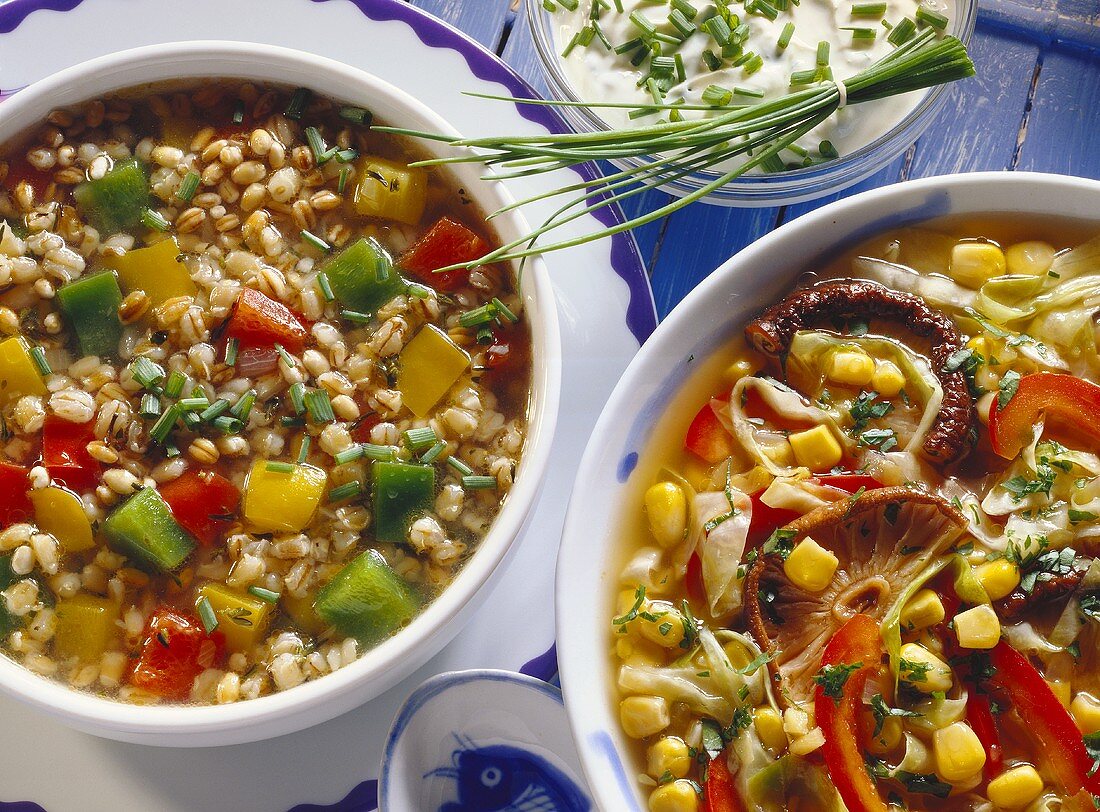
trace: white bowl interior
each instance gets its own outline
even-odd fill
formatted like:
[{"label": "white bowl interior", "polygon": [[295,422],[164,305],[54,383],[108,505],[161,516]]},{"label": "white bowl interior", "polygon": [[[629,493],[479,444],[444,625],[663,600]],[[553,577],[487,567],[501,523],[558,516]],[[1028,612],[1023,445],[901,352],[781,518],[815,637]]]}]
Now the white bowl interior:
[{"label": "white bowl interior", "polygon": [[739,333],[749,318],[792,286],[802,272],[826,263],[831,256],[889,228],[949,215],[1009,213],[1081,220],[1083,213],[1100,211],[1100,182],[1054,175],[1026,173],[977,173],[936,177],[882,188],[835,203],[783,226],[737,254],[704,280],[660,325],[621,378],[598,422],[579,469],[567,516],[558,564],[556,594],[559,662],[567,712],[589,783],[602,809],[639,810],[647,808],[634,780],[637,769],[629,754],[631,742],[619,730],[610,618],[618,586],[619,528],[631,494],[629,474],[651,439],[651,430],[693,370],[692,360],[705,358]]},{"label": "white bowl interior", "polygon": [[[532,392],[528,416],[530,429],[514,486],[488,535],[449,587],[401,632],[335,673],[293,689],[233,705],[140,707],[81,693],[34,674],[0,655],[0,689],[49,713],[78,729],[119,740],[166,746],[205,746],[235,744],[284,734],[331,719],[390,688],[433,656],[455,635],[502,564],[532,511],[547,462],[556,419],[560,386],[560,340],[556,306],[545,266],[537,257],[524,268],[520,286],[532,331]],[[447,122],[405,92],[365,72],[328,59],[284,48],[254,44],[211,41],[149,46],[102,57],[67,69],[31,86],[4,102],[0,126],[0,144],[40,124],[51,110],[89,100],[114,91],[159,81],[210,78],[236,78],[306,87],[335,99],[370,108],[381,121],[435,132],[457,134]],[[482,182],[477,164],[458,164],[453,171],[454,182],[464,187],[483,212],[490,212],[513,201],[501,184]],[[530,231],[520,214],[512,213],[493,220],[501,239],[517,238]],[[451,154],[450,147],[428,145],[427,149],[437,155]]]}]

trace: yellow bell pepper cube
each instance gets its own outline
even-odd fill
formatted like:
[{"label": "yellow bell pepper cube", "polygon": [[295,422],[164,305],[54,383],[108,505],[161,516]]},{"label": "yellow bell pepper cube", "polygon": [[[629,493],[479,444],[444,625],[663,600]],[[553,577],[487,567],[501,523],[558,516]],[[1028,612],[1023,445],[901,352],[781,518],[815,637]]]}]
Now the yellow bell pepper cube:
[{"label": "yellow bell pepper cube", "polygon": [[127,293],[137,290],[144,290],[154,308],[169,299],[182,296],[195,296],[197,287],[190,277],[185,265],[177,260],[181,253],[178,243],[174,237],[159,242],[152,246],[130,251],[121,256],[105,258],[104,265],[116,271],[122,289]]},{"label": "yellow bell pepper cube", "polygon": [[256,532],[297,532],[307,526],[314,515],[326,489],[327,475],[325,471],[310,465],[294,465],[288,470],[282,470],[281,464],[260,460],[252,465],[247,481],[243,504],[244,517],[252,530]]},{"label": "yellow bell pepper cube", "polygon": [[0,342],[0,408],[22,396],[29,395],[45,396],[48,392],[41,376],[30,355],[31,345],[21,336],[14,336]]},{"label": "yellow bell pepper cube", "polygon": [[41,530],[54,536],[64,551],[68,553],[79,552],[90,549],[95,546],[91,524],[85,512],[82,502],[79,497],[67,490],[57,487],[48,487],[31,491],[30,496],[35,512],[35,520]]},{"label": "yellow bell pepper cube", "polygon": [[204,598],[208,601],[218,621],[217,631],[223,633],[228,650],[235,652],[246,652],[250,650],[262,640],[273,613],[273,605],[247,593],[216,583],[209,583],[200,588],[196,605]]},{"label": "yellow bell pepper cube", "polygon": [[118,632],[116,622],[120,608],[112,601],[80,592],[72,598],[59,600],[56,606],[57,624],[54,640],[54,651],[62,657],[76,657],[82,662],[98,661],[102,654],[110,647]]},{"label": "yellow bell pepper cube", "polygon": [[417,417],[425,417],[468,368],[471,360],[469,354],[455,344],[442,330],[430,324],[424,326],[404,348],[399,357],[397,388],[402,394],[403,404]]},{"label": "yellow bell pepper cube", "polygon": [[393,220],[415,226],[420,221],[426,205],[428,180],[426,171],[422,168],[411,168],[405,164],[367,155],[358,165],[358,183],[355,189],[353,199],[355,209],[359,214]]}]

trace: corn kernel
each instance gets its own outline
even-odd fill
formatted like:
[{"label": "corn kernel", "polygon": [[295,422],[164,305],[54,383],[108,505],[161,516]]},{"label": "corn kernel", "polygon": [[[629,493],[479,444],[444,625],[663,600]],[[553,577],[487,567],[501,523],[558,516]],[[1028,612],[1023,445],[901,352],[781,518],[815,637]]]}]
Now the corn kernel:
[{"label": "corn kernel", "polygon": [[985,358],[991,357],[991,346],[989,340],[984,336],[976,336],[967,341],[966,347]]},{"label": "corn kernel", "polygon": [[1044,781],[1033,766],[1025,764],[1008,770],[990,781],[987,788],[988,799],[997,807],[1003,809],[1015,809],[1024,807],[1039,797],[1043,790]]},{"label": "corn kernel", "polygon": [[939,691],[948,691],[953,683],[953,673],[949,665],[922,645],[914,643],[906,643],[901,647],[900,658],[903,662],[900,671],[900,678],[922,692],[930,694]]},{"label": "corn kernel", "polygon": [[778,712],[769,706],[762,706],[755,709],[753,714],[754,724],[758,735],[762,742],[777,755],[787,748],[787,736],[784,730],[782,718]]},{"label": "corn kernel", "polygon": [[811,429],[791,434],[788,438],[795,457],[799,464],[808,468],[814,472],[828,471],[840,462],[844,453],[839,443],[825,425],[819,425]]},{"label": "corn kernel", "polygon": [[1069,682],[1058,680],[1045,680],[1062,706],[1068,709],[1070,705],[1071,695],[1072,695],[1071,686]]},{"label": "corn kernel", "polygon": [[633,666],[658,666],[663,665],[667,662],[666,650],[660,646],[654,644],[648,640],[630,635],[619,635],[616,641],[616,654],[626,663]]},{"label": "corn kernel", "polygon": [[647,773],[657,781],[670,774],[673,778],[684,778],[690,770],[693,760],[688,746],[681,738],[666,735],[653,744],[647,751]]},{"label": "corn kernel", "polygon": [[906,378],[898,366],[891,361],[880,361],[876,363],[874,374],[871,380],[871,386],[879,395],[889,398],[897,395],[904,387],[906,383]]},{"label": "corn kernel", "polygon": [[831,583],[839,563],[837,556],[821,546],[811,538],[807,538],[797,544],[783,564],[784,571],[788,578],[798,587],[809,592],[814,593],[822,591]]},{"label": "corn kernel", "polygon": [[1087,735],[1100,731],[1100,700],[1085,692],[1078,692],[1070,705],[1070,712],[1082,734]]},{"label": "corn kernel", "polygon": [[1027,241],[1012,245],[1005,252],[1005,257],[1008,273],[1016,275],[1041,275],[1046,273],[1050,270],[1056,253],[1054,247],[1048,243],[1040,241]]},{"label": "corn kernel", "polygon": [[654,790],[649,799],[649,812],[697,812],[699,808],[699,797],[692,782],[683,779],[679,779]]},{"label": "corn kernel", "polygon": [[755,372],[756,368],[752,361],[748,359],[741,358],[734,361],[727,367],[723,375],[726,382],[731,386],[736,383],[740,379],[751,375]]},{"label": "corn kernel", "polygon": [[631,610],[637,601],[637,593],[635,589],[623,589],[618,593],[617,602],[617,614],[621,615],[625,614]]},{"label": "corn kernel", "polygon": [[857,350],[842,350],[833,354],[827,377],[832,381],[841,384],[859,387],[865,386],[870,383],[875,372],[875,364],[873,359],[864,352]]},{"label": "corn kernel", "polygon": [[640,616],[635,622],[642,636],[656,645],[668,648],[678,647],[683,639],[685,634],[683,616],[668,604],[659,602],[649,603],[645,613],[652,617]]},{"label": "corn kernel", "polygon": [[620,719],[623,730],[630,738],[642,739],[660,732],[670,725],[670,711],[668,702],[664,697],[650,696],[632,696],[620,701]]},{"label": "corn kernel", "polygon": [[902,611],[900,620],[902,628],[906,630],[917,630],[927,628],[942,622],[945,618],[945,610],[940,598],[933,590],[925,588],[918,591],[906,604]]},{"label": "corn kernel", "polygon": [[954,622],[954,629],[961,647],[971,649],[991,649],[999,643],[1001,630],[998,617],[992,607],[987,605],[980,605],[955,615]]},{"label": "corn kernel", "polygon": [[949,274],[959,284],[975,289],[980,288],[988,279],[1006,274],[1006,262],[1004,253],[999,246],[990,243],[967,241],[955,245],[952,252]]},{"label": "corn kernel", "polygon": [[982,585],[990,599],[996,601],[1009,595],[1020,583],[1020,574],[1019,567],[1007,559],[1003,558],[984,563],[975,569],[975,576]]},{"label": "corn kernel", "polygon": [[[873,754],[884,755],[893,751],[901,744],[903,737],[903,726],[900,719],[896,717],[886,717],[882,722],[882,728],[877,735],[871,735],[868,740],[868,748]],[[873,717],[869,714],[870,720],[870,730],[872,734],[876,723]]]},{"label": "corn kernel", "polygon": [[812,725],[809,714],[801,708],[789,707],[784,710],[783,717],[783,728],[789,740],[793,741],[809,733]]},{"label": "corn kernel", "polygon": [[796,739],[790,743],[790,752],[794,755],[802,757],[806,756],[823,746],[825,742],[824,734],[820,727],[815,727],[806,734]]},{"label": "corn kernel", "polygon": [[651,486],[645,493],[644,501],[646,514],[650,529],[654,537],[663,548],[673,547],[683,541],[686,532],[687,520],[687,501],[682,488],[671,482],[661,482]]},{"label": "corn kernel", "polygon": [[972,777],[983,768],[986,760],[986,753],[979,739],[970,726],[963,722],[956,722],[937,730],[933,735],[933,749],[937,772],[943,780],[952,783],[961,783]]}]

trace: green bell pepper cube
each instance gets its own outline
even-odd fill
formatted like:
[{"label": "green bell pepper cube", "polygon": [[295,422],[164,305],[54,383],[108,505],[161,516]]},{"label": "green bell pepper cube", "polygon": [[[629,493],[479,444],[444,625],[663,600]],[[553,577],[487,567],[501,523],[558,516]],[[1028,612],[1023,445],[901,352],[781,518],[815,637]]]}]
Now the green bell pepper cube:
[{"label": "green bell pepper cube", "polygon": [[363,313],[372,313],[407,289],[407,283],[393,267],[392,260],[384,249],[372,238],[360,238],[327,263],[322,269],[327,276],[334,295],[346,308]]},{"label": "green bell pepper cube", "polygon": [[146,487],[139,491],[111,513],[103,523],[103,530],[112,546],[120,553],[143,565],[164,572],[174,571],[190,556],[196,545],[194,540],[175,520],[167,504],[155,489]]},{"label": "green bell pepper cube", "polygon": [[84,182],[74,188],[74,197],[83,214],[88,217],[104,237],[131,229],[140,223],[142,214],[149,205],[150,191],[145,169],[139,161],[132,159],[118,163],[101,178]]},{"label": "green bell pepper cube", "polygon": [[366,646],[372,646],[390,636],[409,621],[419,611],[422,599],[403,578],[393,571],[377,550],[368,550],[351,561],[341,570],[319,591],[315,606],[318,616],[345,635],[352,636]]},{"label": "green bell pepper cube", "polygon": [[117,310],[123,299],[116,275],[111,270],[78,279],[58,289],[56,294],[59,304],[75,333],[80,353],[85,356],[117,357],[123,326]]},{"label": "green bell pepper cube", "polygon": [[430,509],[435,492],[435,472],[432,466],[396,462],[374,461],[372,467],[375,535],[379,540],[404,544],[409,526],[417,515]]}]

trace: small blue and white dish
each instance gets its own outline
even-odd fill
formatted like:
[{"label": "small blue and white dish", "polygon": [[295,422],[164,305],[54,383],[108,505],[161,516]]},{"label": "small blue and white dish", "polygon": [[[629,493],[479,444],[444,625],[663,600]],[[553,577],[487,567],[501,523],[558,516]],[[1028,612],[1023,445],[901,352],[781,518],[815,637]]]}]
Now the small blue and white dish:
[{"label": "small blue and white dish", "polygon": [[446,673],[427,680],[405,701],[390,730],[382,759],[379,798],[381,812],[588,812],[593,809],[565,715],[560,689],[542,681],[516,673],[496,670],[474,670]]}]

